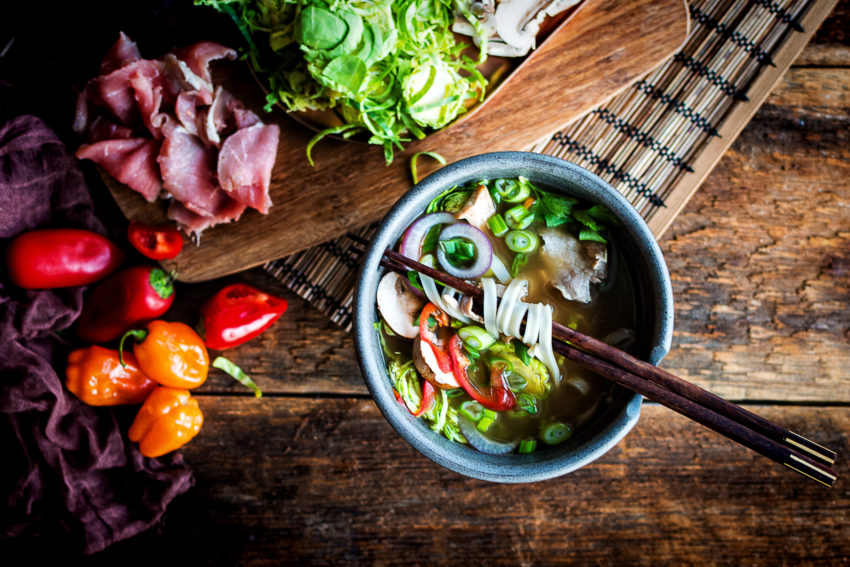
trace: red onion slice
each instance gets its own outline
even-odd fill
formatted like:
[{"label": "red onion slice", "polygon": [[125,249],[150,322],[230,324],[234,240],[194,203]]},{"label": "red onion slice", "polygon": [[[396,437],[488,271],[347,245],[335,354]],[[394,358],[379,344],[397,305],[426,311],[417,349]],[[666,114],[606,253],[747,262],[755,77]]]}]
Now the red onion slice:
[{"label": "red onion slice", "polygon": [[465,223],[457,223],[448,226],[442,230],[439,236],[440,241],[448,240],[454,238],[462,238],[471,242],[475,248],[476,254],[472,265],[464,268],[455,266],[449,262],[443,249],[439,247],[437,251],[437,257],[440,264],[446,272],[453,276],[463,279],[472,279],[480,277],[490,269],[493,257],[492,245],[486,235],[476,227]]},{"label": "red onion slice", "polygon": [[457,219],[449,213],[445,212],[438,212],[424,215],[413,222],[406,230],[402,238],[399,251],[402,255],[419,262],[422,252],[422,247],[424,239],[430,229],[436,225],[441,224],[452,224],[457,222]]}]

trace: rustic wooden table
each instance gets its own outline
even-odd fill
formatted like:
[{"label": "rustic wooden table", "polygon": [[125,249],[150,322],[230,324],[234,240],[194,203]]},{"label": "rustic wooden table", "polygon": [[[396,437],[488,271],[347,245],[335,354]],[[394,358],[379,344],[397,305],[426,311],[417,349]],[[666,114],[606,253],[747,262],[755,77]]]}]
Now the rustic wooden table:
[{"label": "rustic wooden table", "polygon": [[827,489],[749,451],[656,404],[646,403],[638,426],[616,448],[593,464],[567,476],[531,485],[495,485],[458,476],[421,457],[389,427],[369,397],[358,369],[352,337],[258,269],[206,284],[180,285],[176,316],[191,319],[202,301],[225,282],[246,281],[280,292],[291,302],[288,312],[268,333],[229,353],[264,389],[260,400],[217,370],[197,394],[207,420],[200,435],[182,451],[197,483],[170,508],[162,528],[120,544],[93,558],[94,562],[190,560],[198,565],[322,564],[343,565],[400,564],[532,565],[547,564],[850,564],[850,164],[850,1],[838,7],[661,241],[674,283],[677,331],[664,368],[838,451],[838,484]]}]

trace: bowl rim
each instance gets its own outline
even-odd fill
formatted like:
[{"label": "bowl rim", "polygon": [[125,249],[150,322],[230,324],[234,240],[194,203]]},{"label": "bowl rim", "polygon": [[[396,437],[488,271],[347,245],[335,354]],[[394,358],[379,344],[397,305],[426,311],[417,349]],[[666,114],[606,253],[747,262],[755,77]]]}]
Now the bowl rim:
[{"label": "bowl rim", "polygon": [[[642,396],[626,391],[624,407],[590,439],[562,456],[541,460],[530,459],[528,455],[493,456],[481,453],[463,445],[449,441],[429,429],[395,400],[374,326],[377,315],[374,294],[384,270],[379,265],[382,250],[394,245],[403,230],[440,191],[453,185],[487,177],[525,176],[530,178],[548,175],[563,179],[563,186],[572,184],[573,190],[594,192],[594,200],[604,203],[627,227],[650,262],[651,280],[657,294],[656,337],[647,360],[657,365],[668,352],[672,341],[673,315],[672,285],[664,258],[655,238],[641,216],[625,197],[595,174],[571,162],[543,154],[513,151],[480,154],[459,160],[441,168],[419,182],[399,199],[382,220],[364,255],[357,278],[354,309],[355,346],[362,374],[373,400],[392,427],[412,446],[429,459],[450,470],[476,479],[505,483],[533,482],[561,476],[587,465],[613,448],[636,424],[640,415]],[[484,170],[505,171],[500,174],[480,174]]]}]

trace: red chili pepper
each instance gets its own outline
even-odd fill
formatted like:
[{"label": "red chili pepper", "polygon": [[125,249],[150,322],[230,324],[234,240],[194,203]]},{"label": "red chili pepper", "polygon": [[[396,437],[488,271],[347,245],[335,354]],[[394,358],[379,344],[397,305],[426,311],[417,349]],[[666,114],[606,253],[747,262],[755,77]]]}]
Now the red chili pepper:
[{"label": "red chili pepper", "polygon": [[30,289],[46,289],[87,285],[102,279],[117,269],[124,260],[124,254],[118,247],[105,237],[95,232],[81,229],[39,229],[22,233],[14,238],[10,244],[6,254],[6,263],[9,276],[15,285]]},{"label": "red chili pepper", "polygon": [[175,227],[168,225],[152,226],[133,219],[128,226],[128,238],[132,246],[147,258],[158,260],[175,258],[183,248],[183,239],[181,234]]},{"label": "red chili pepper", "polygon": [[257,336],[267,329],[284,313],[288,306],[286,300],[263,291],[247,284],[239,283],[224,287],[206,302],[201,308],[201,321],[204,327],[205,343],[209,349],[223,350],[240,345]]},{"label": "red chili pepper", "polygon": [[421,312],[419,320],[420,338],[431,346],[438,364],[442,371],[447,373],[452,371],[452,368],[447,351],[445,338],[446,336],[446,330],[450,329],[450,324],[448,315],[440,310],[432,303],[427,303]]},{"label": "red chili pepper", "polygon": [[489,387],[480,389],[471,381],[467,374],[467,369],[470,361],[462,351],[462,341],[456,333],[449,342],[449,350],[451,358],[453,372],[459,384],[472,398],[480,403],[486,408],[496,411],[508,410],[516,405],[516,399],[513,393],[508,389],[503,376],[503,367],[495,364],[491,370]]},{"label": "red chili pepper", "polygon": [[422,398],[420,402],[420,405],[416,412],[411,413],[415,417],[419,417],[431,408],[435,400],[436,391],[433,385],[427,380],[423,380]]},{"label": "red chili pepper", "polygon": [[116,339],[129,329],[140,326],[159,317],[169,309],[174,300],[173,278],[161,269],[153,266],[134,266],[118,272],[99,284],[85,297],[83,309],[76,326],[77,337],[87,342],[102,343]]}]

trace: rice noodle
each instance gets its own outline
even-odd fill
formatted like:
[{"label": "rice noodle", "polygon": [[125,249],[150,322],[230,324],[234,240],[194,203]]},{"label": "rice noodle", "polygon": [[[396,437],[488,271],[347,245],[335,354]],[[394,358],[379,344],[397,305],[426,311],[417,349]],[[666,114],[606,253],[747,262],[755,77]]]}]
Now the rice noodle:
[{"label": "rice noodle", "polygon": [[[496,282],[491,278],[482,278],[485,329],[494,336],[516,337],[530,347],[529,353],[539,359],[556,382],[560,381],[560,371],[552,347],[552,318],[553,310],[550,305],[540,303],[528,304],[521,300],[527,295],[528,281],[520,279],[514,279],[508,284],[500,301],[497,295]],[[524,318],[526,327],[523,334],[521,327]]]},{"label": "rice noodle", "polygon": [[511,277],[508,269],[498,256],[494,252],[492,259],[490,268],[499,283],[505,284],[510,281]]},{"label": "rice noodle", "polygon": [[485,328],[493,337],[498,337],[499,333],[496,319],[497,315],[497,307],[498,301],[496,283],[492,278],[481,278],[482,286],[484,294],[483,307],[483,313]]}]

